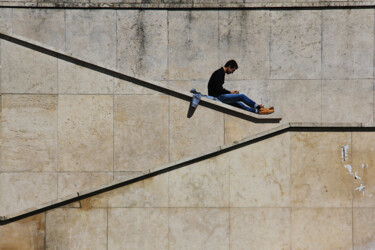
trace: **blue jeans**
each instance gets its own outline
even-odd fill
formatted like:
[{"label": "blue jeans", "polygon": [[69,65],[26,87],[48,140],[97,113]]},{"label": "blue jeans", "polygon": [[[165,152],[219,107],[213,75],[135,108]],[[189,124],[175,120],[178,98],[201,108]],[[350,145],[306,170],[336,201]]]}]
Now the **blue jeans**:
[{"label": "blue jeans", "polygon": [[223,94],[217,97],[221,102],[235,106],[246,110],[255,113],[257,113],[257,109],[256,108],[258,105],[244,94]]}]

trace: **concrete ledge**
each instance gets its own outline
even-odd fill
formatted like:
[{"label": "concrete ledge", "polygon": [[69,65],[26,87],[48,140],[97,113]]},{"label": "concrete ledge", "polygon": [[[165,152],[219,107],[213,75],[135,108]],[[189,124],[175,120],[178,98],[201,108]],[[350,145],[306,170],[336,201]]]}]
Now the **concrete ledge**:
[{"label": "concrete ledge", "polygon": [[87,2],[66,2],[62,1],[58,3],[51,3],[40,2],[34,1],[0,1],[0,7],[16,7],[39,8],[101,8],[106,9],[110,8],[127,9],[257,9],[261,8],[265,9],[284,8],[324,8],[371,7],[375,6],[375,1],[335,1],[303,2],[297,2],[290,0],[287,2],[263,2],[261,1],[253,3],[233,3],[229,1],[226,3],[182,3],[184,4],[176,3],[119,3],[108,1],[105,3],[91,3],[87,0]]},{"label": "concrete ledge", "polygon": [[[37,42],[21,37],[12,35],[12,36],[0,33],[0,38],[8,41],[34,50],[66,61],[113,77],[124,80],[143,87],[156,91],[190,102],[193,95],[189,93],[180,91],[163,85],[149,82],[125,75],[113,68],[103,65],[90,63],[78,57],[74,57],[62,51],[56,50]],[[258,115],[232,106],[208,99],[204,99],[199,103],[201,105],[214,110],[256,123],[279,123],[282,118],[274,114],[270,115]],[[188,110],[189,104],[186,105],[186,110]]]},{"label": "concrete ledge", "polygon": [[185,167],[190,165],[219,155],[270,138],[287,132],[300,131],[329,131],[333,132],[352,131],[375,131],[375,126],[371,127],[363,127],[361,123],[341,124],[329,124],[307,123],[293,123],[289,124],[286,124],[240,140],[225,145],[211,150],[203,154],[188,158],[152,169],[139,174],[138,176],[119,180],[106,185],[100,186],[95,189],[85,190],[74,195],[70,195],[59,199],[53,200],[45,204],[5,216],[0,216],[0,225],[5,225],[15,221],[41,213],[78,201],[103,193],[153,177]]}]

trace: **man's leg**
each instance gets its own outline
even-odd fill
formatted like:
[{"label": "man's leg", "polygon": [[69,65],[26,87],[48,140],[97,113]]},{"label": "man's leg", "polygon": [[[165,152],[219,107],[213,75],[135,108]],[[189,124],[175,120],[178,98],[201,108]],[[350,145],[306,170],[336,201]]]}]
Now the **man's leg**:
[{"label": "man's leg", "polygon": [[242,102],[246,104],[248,106],[252,108],[256,108],[258,105],[252,100],[245,95],[243,94],[224,94],[217,97],[221,102],[229,104],[233,103]]},{"label": "man's leg", "polygon": [[258,113],[258,110],[254,108],[248,106],[241,102],[237,102],[235,103],[228,103],[229,105],[241,108],[242,109],[255,113]]}]

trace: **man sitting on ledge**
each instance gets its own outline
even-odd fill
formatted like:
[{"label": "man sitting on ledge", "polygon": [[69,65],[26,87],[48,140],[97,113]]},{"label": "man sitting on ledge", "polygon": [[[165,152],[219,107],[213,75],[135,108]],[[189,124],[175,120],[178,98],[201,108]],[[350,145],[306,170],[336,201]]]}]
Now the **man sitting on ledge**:
[{"label": "man sitting on ledge", "polygon": [[221,102],[244,109],[254,113],[261,114],[270,114],[274,112],[274,108],[272,107],[268,108],[264,108],[262,104],[257,104],[245,95],[243,94],[239,94],[238,90],[233,91],[229,91],[222,87],[224,83],[225,78],[225,74],[232,74],[238,67],[238,66],[235,60],[230,60],[224,66],[217,70],[212,74],[210,79],[208,83],[208,95],[218,98]]}]

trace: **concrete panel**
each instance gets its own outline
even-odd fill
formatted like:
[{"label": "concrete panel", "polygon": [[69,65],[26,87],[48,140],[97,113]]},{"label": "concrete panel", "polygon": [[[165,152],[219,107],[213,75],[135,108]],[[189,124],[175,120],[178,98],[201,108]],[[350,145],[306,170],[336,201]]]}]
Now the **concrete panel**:
[{"label": "concrete panel", "polygon": [[45,214],[40,214],[0,227],[0,248],[5,250],[6,249],[12,249],[23,250],[30,249],[34,250],[45,249],[45,243],[44,239],[45,235]]},{"label": "concrete panel", "polygon": [[[121,3],[125,4],[130,3],[142,3],[143,0],[90,0],[90,3],[99,3],[106,4]],[[87,3],[87,0],[80,0],[82,1],[86,1]],[[147,1],[150,2],[150,1],[151,0]],[[78,0],[74,0],[76,1]]]},{"label": "concrete panel", "polygon": [[113,96],[93,95],[59,95],[59,105],[58,116],[59,122],[58,126],[59,142],[59,171],[109,171],[113,170]]},{"label": "concrete panel", "polygon": [[374,9],[353,9],[331,10],[323,10],[322,57],[322,75],[323,79],[336,79],[359,78],[373,78],[373,63],[374,31]]},{"label": "concrete panel", "polygon": [[83,204],[88,207],[103,207],[101,208],[109,207],[113,208],[124,207],[168,207],[168,174],[164,174],[146,180],[137,182],[133,184],[108,192],[90,198],[83,201]]},{"label": "concrete panel", "polygon": [[229,207],[229,163],[230,159],[226,156],[218,156],[218,157],[194,164],[190,166],[174,171],[169,174],[169,207]]},{"label": "concrete panel", "polygon": [[114,118],[115,134],[115,171],[142,171],[156,167],[168,163],[169,140],[168,130],[169,128],[169,96],[147,96],[143,95],[131,96],[115,96],[115,114]]},{"label": "concrete panel", "polygon": [[208,76],[207,80],[190,80],[172,81],[168,81],[168,87],[179,90],[179,91],[186,92],[190,93],[190,90],[194,88],[199,92],[200,92],[203,94],[208,94],[208,86],[207,88],[209,78]]},{"label": "concrete panel", "polygon": [[115,182],[116,181],[120,181],[124,179],[133,178],[137,177],[143,173],[142,171],[124,171],[120,172],[116,171],[117,172],[113,172]]},{"label": "concrete panel", "polygon": [[291,133],[291,165],[292,179],[291,183],[292,187],[291,193],[292,199],[292,205],[295,207],[352,207],[352,177],[345,168],[344,165],[351,164],[351,159],[343,164],[341,156],[341,147],[347,145],[351,145],[351,133],[307,132]]},{"label": "concrete panel", "polygon": [[226,144],[245,138],[278,126],[281,124],[277,123],[255,123],[229,115],[225,115],[225,144]]},{"label": "concrete panel", "polygon": [[113,94],[114,84],[114,78],[110,76],[70,63],[63,60],[58,60],[58,88],[59,94]]},{"label": "concrete panel", "polygon": [[[2,116],[3,110],[2,100],[2,96],[0,93],[0,172],[2,169],[3,164],[2,161],[3,163],[3,158],[2,154],[3,150],[3,145],[4,141],[2,133],[3,129],[2,130],[3,126],[3,114]],[[1,43],[0,45],[1,47]]]},{"label": "concrete panel", "polygon": [[57,59],[55,58],[12,43],[3,40],[1,45],[1,60],[2,64],[1,83],[2,93],[36,93],[57,94]]},{"label": "concrete panel", "polygon": [[232,78],[237,80],[240,79],[269,79],[269,53],[270,31],[270,11],[252,11],[244,10],[242,11],[219,11],[219,62],[224,67],[225,62],[231,59],[235,59],[237,61],[239,68],[235,73]]},{"label": "concrete panel", "polygon": [[[126,81],[118,79],[115,79],[115,83],[114,88],[115,94],[136,95],[163,95],[163,93],[149,89],[133,83],[131,82]],[[168,87],[168,86],[167,82],[163,81],[149,81],[149,82],[157,84],[159,86],[163,86]]]},{"label": "concrete panel", "polygon": [[76,209],[68,209],[60,208],[47,212],[46,217],[46,249],[107,249],[107,213],[106,209],[94,209],[90,210]]},{"label": "concrete panel", "polygon": [[6,34],[11,34],[12,32],[12,15],[13,9],[11,8],[1,8],[0,11],[0,32]]},{"label": "concrete panel", "polygon": [[66,14],[66,48],[67,52],[75,56],[77,56],[92,63],[114,68],[116,67],[116,14],[115,10],[71,10],[65,10]]},{"label": "concrete panel", "polygon": [[[333,115],[330,113],[328,114],[325,109],[322,110],[322,99],[321,80],[290,80],[286,81],[274,80],[269,82],[270,90],[270,103],[275,109],[275,113],[278,113],[283,118],[281,123],[298,122],[315,122],[320,123],[321,121],[322,112],[326,113],[328,115]],[[331,93],[330,98],[337,93]]]},{"label": "concrete panel", "polygon": [[302,208],[298,209],[293,209],[291,218],[292,224],[291,226],[292,230],[292,246],[296,249],[309,249],[313,250],[318,249],[324,250],[337,249],[352,249],[352,209],[346,208]]},{"label": "concrete panel", "polygon": [[218,34],[218,11],[200,11],[196,12],[190,11],[169,11],[168,15],[169,27],[169,49],[168,53],[169,63],[169,79],[174,80],[190,80],[209,79],[214,70],[220,67],[223,62],[218,62],[219,49]]},{"label": "concrete panel", "polygon": [[271,11],[272,20],[271,51],[271,63],[270,71],[272,79],[321,79],[321,11],[305,10],[299,11]]},{"label": "concrete panel", "polygon": [[109,183],[113,181],[113,172],[102,172],[86,173],[69,172],[65,173],[58,173],[58,194],[59,198],[65,197],[65,196],[73,194],[77,194],[77,192],[81,192],[85,190],[90,190]]},{"label": "concrete panel", "polygon": [[40,205],[57,198],[57,173],[0,173],[0,191],[1,189],[0,198],[0,214],[5,215],[13,213],[39,205]]},{"label": "concrete panel", "polygon": [[168,24],[167,11],[163,10],[152,11],[136,10],[117,10],[117,26],[118,42],[117,46],[118,60],[118,68],[122,73],[142,79],[159,80],[164,80],[168,78],[168,60],[167,55],[168,51]]},{"label": "concrete panel", "polygon": [[201,154],[209,150],[224,144],[224,118],[222,113],[200,106],[196,110],[193,117],[189,119],[186,116],[190,103],[176,98],[170,98],[170,161],[176,161],[191,155]]},{"label": "concrete panel", "polygon": [[374,103],[373,98],[373,80],[331,80],[322,82],[322,123],[341,123],[360,122],[369,125],[373,124]]},{"label": "concrete panel", "polygon": [[366,250],[375,248],[375,208],[353,208],[353,233],[354,249],[359,250]]},{"label": "concrete panel", "polygon": [[290,222],[290,209],[288,208],[231,208],[230,213],[230,249],[244,249],[248,250],[252,249],[256,250],[261,249],[291,249],[290,236],[291,227]]},{"label": "concrete panel", "polygon": [[231,207],[290,207],[290,161],[289,157],[290,153],[290,138],[289,134],[284,134],[258,143],[253,144],[230,153],[230,180],[230,203]]},{"label": "concrete panel", "polygon": [[0,170],[5,171],[56,171],[57,167],[57,95],[2,95],[2,128],[1,132],[2,142],[2,165]]},{"label": "concrete panel", "polygon": [[108,209],[108,249],[152,249],[168,249],[168,208],[121,208],[117,209]]},{"label": "concrete panel", "polygon": [[213,249],[217,250],[229,248],[229,209],[199,208],[184,208],[176,209],[172,208],[168,211],[170,215],[169,220],[169,245],[170,249]]},{"label": "concrete panel", "polygon": [[55,49],[61,50],[65,50],[65,19],[64,17],[65,11],[61,9],[13,9],[13,33],[31,40],[36,41],[49,46]]},{"label": "concrete panel", "polygon": [[[357,171],[357,176],[362,179],[353,179],[354,184],[353,189],[353,200],[354,198],[353,207],[375,207],[375,156],[374,152],[375,148],[375,132],[352,132],[352,147],[353,145],[352,153],[353,157],[352,162],[353,173],[355,174]],[[366,188],[362,191],[354,190],[362,186],[361,184]]]}]

